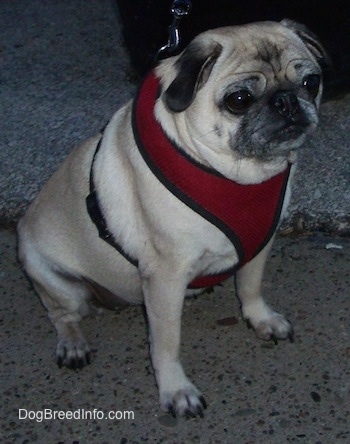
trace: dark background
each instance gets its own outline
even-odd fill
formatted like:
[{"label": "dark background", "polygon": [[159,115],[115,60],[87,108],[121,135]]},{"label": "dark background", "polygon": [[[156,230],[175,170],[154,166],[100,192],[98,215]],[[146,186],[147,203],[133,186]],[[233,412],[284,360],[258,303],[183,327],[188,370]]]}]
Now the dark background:
[{"label": "dark background", "polygon": [[[223,26],[241,24],[254,21],[269,20],[280,20],[284,18],[290,18],[306,25],[318,35],[331,57],[334,67],[333,73],[326,76],[326,97],[336,97],[350,91],[350,0],[344,0],[251,0],[245,1],[223,0],[192,0],[192,12],[181,22],[181,49],[198,33],[208,29]],[[139,74],[143,75],[153,64],[155,55],[160,47],[168,41],[167,29],[172,20],[170,12],[172,0],[117,0],[123,27],[124,40],[134,66]]]}]

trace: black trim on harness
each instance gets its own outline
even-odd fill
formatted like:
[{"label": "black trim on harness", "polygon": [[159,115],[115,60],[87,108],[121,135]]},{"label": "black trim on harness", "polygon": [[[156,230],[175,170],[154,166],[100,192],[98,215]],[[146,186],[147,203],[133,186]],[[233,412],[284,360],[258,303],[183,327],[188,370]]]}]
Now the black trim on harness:
[{"label": "black trim on harness", "polygon": [[98,198],[94,183],[93,173],[93,169],[96,156],[100,148],[102,143],[103,137],[101,137],[96,148],[91,165],[89,187],[90,185],[90,194],[86,198],[86,205],[88,213],[92,221],[95,225],[98,231],[100,238],[105,241],[114,248],[132,264],[135,266],[138,266],[138,261],[130,257],[124,250],[115,240],[112,234],[108,231],[107,223],[104,217],[98,202]]}]

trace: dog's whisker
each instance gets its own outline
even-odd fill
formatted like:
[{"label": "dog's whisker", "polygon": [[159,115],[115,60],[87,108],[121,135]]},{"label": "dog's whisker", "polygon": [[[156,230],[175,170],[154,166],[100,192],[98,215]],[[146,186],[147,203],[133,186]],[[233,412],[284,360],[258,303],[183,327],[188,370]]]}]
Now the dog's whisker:
[{"label": "dog's whisker", "polygon": [[202,138],[208,136],[208,135],[216,132],[216,130],[214,129],[212,130],[211,130],[205,133],[199,135],[199,138]]}]

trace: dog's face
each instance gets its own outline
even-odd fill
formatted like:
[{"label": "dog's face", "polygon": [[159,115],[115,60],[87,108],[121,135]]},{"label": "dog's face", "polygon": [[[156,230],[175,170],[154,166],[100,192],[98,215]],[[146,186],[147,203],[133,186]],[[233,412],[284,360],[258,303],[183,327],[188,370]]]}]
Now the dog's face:
[{"label": "dog's face", "polygon": [[[266,22],[236,27],[222,28],[204,33],[197,37],[180,56],[164,61],[158,69],[163,85],[163,92],[160,100],[166,112],[158,111],[158,119],[163,120],[171,135],[179,144],[185,144],[198,153],[204,154],[208,148],[226,154],[230,151],[236,159],[249,158],[269,160],[279,157],[286,157],[303,143],[306,134],[313,130],[318,122],[317,112],[322,95],[322,77],[321,66],[328,58],[315,36],[301,25],[286,20],[280,23]],[[168,122],[163,115],[168,113]]]}]

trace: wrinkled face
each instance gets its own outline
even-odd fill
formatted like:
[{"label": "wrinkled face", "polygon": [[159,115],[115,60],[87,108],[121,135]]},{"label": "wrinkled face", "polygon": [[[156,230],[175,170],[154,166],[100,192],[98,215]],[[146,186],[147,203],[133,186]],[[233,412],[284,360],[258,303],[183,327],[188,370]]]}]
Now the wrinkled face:
[{"label": "wrinkled face", "polygon": [[174,113],[181,114],[191,135],[193,144],[202,144],[224,150],[229,149],[241,158],[253,158],[268,160],[287,155],[303,143],[305,136],[315,128],[318,122],[317,111],[320,103],[322,91],[322,74],[317,55],[321,55],[321,49],[316,40],[304,40],[292,30],[280,25],[271,28],[268,24],[259,24],[249,27],[231,28],[231,35],[227,28],[219,29],[211,38],[193,42],[177,61],[177,76],[165,93],[167,108]]},{"label": "wrinkled face", "polygon": [[267,159],[275,157],[298,147],[303,143],[306,134],[315,128],[318,122],[317,111],[321,94],[321,72],[319,66],[314,62],[307,58],[306,54],[299,54],[295,48],[279,51],[277,47],[265,41],[260,44],[265,45],[266,51],[263,55],[260,51],[255,58],[248,63],[244,63],[237,69],[220,82],[220,88],[216,92],[214,99],[220,115],[217,120],[216,130],[226,135],[230,147],[244,157],[253,157]]}]

